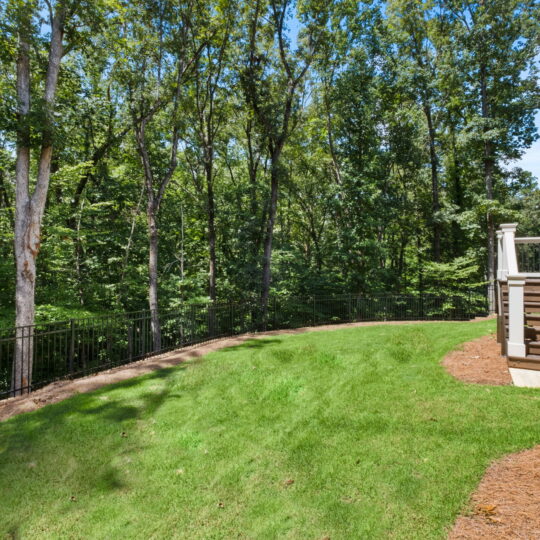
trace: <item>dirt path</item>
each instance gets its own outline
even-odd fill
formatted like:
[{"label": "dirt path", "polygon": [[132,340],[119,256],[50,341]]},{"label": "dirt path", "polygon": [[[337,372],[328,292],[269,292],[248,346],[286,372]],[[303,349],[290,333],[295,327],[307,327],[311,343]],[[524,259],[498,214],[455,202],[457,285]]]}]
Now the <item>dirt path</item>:
[{"label": "dirt path", "polygon": [[314,331],[335,330],[363,326],[425,323],[427,321],[391,321],[387,322],[370,322],[350,323],[335,325],[325,325],[314,327],[307,327],[291,330],[280,330],[248,334],[215,340],[198,345],[173,351],[114,368],[92,375],[72,380],[64,380],[53,383],[28,395],[7,399],[0,402],[0,422],[21,413],[29,412],[66,399],[74,394],[89,392],[110,384],[119,382],[160,369],[174,366],[187,360],[200,357],[210,352],[240,344],[248,340],[286,334],[297,334]]}]

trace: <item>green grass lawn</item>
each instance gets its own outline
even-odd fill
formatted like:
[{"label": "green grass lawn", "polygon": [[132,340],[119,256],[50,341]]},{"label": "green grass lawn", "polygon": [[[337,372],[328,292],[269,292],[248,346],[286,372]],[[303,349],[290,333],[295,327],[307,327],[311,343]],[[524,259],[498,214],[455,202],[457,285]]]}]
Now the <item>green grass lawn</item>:
[{"label": "green grass lawn", "polygon": [[268,338],[210,354],[204,358],[71,399],[0,423],[0,538],[207,538],[288,538],[301,539],[442,538],[466,503],[489,463],[500,456],[540,443],[540,390],[462,384],[446,374],[439,363],[444,354],[461,343],[494,330],[494,322],[442,323],[400,326],[378,326]]}]

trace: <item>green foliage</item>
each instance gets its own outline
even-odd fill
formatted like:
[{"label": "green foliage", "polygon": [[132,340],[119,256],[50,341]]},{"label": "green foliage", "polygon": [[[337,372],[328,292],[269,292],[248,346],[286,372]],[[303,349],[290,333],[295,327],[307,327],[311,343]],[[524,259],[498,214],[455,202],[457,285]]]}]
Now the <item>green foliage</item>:
[{"label": "green foliage", "polygon": [[[487,281],[486,220],[519,222],[522,233],[538,235],[538,186],[530,173],[512,168],[509,161],[520,156],[537,137],[533,119],[538,107],[538,8],[518,0],[469,3],[470,15],[462,2],[415,0],[390,0],[383,5],[376,2],[265,1],[220,0],[179,5],[171,1],[140,2],[66,2],[74,12],[68,23],[56,105],[52,174],[38,264],[37,304],[69,309],[76,305],[89,313],[146,308],[148,249],[144,176],[132,129],[133,119],[157,107],[145,133],[154,176],[163,175],[169,161],[172,125],[179,129],[178,165],[159,210],[159,281],[161,305],[165,308],[208,297],[210,201],[215,210],[217,299],[252,298],[260,293],[263,242],[269,210],[270,157],[284,114],[287,73],[281,53],[295,76],[311,61],[293,101],[287,140],[280,158],[280,188],[273,238],[272,293],[279,295],[351,292],[359,293],[451,290],[464,291]],[[22,5],[29,6],[33,33],[32,66],[44,64],[48,35],[46,2],[23,3],[12,0],[0,4],[0,307],[10,317],[14,307],[13,220],[14,213],[16,124],[15,65]],[[493,165],[493,194],[485,192],[486,142]],[[434,187],[426,104],[431,112],[437,180]],[[285,10],[283,52],[277,45],[274,18]],[[258,10],[256,42],[251,48],[249,23]],[[34,103],[32,132],[39,133],[40,104]],[[437,261],[432,246],[436,229],[440,232],[440,253]],[[45,74],[36,68],[33,86],[42,86]],[[178,70],[184,61],[187,74],[178,87]],[[488,110],[482,110],[482,83],[487,96]],[[178,108],[170,105],[178,91]]]}]

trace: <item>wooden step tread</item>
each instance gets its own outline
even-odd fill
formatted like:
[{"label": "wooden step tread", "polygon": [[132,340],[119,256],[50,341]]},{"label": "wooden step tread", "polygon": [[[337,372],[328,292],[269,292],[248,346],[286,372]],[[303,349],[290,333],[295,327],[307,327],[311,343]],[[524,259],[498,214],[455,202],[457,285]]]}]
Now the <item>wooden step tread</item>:
[{"label": "wooden step tread", "polygon": [[[525,294],[529,294],[533,295],[540,294],[540,285],[525,285],[523,288]],[[509,292],[508,290],[502,290],[501,293],[504,297],[508,296]]]},{"label": "wooden step tread", "polygon": [[[524,326],[526,330],[538,332],[540,333],[540,326],[537,326],[527,325],[526,322]],[[507,330],[509,326],[508,321],[505,321],[504,326]],[[527,318],[533,318],[529,315],[527,315]],[[540,318],[540,314],[539,313],[537,318]]]},{"label": "wooden step tread", "polygon": [[508,368],[527,369],[536,371],[540,371],[540,355],[530,354],[523,357],[517,357],[513,356],[508,358]]},{"label": "wooden step tread", "polygon": [[536,362],[540,363],[540,355],[533,354],[529,354],[527,355],[522,357],[516,356],[509,356],[508,359],[514,361],[525,361]]},{"label": "wooden step tread", "polygon": [[[526,277],[525,280],[526,285],[540,285],[540,278],[536,277]],[[508,282],[506,281],[502,281],[501,283],[500,281],[501,288],[506,288]]]}]

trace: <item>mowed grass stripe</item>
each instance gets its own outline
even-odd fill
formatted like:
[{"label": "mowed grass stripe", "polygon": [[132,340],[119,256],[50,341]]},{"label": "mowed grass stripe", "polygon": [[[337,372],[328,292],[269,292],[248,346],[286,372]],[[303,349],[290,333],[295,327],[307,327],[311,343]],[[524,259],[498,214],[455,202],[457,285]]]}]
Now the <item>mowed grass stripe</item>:
[{"label": "mowed grass stripe", "polygon": [[443,538],[492,459],[540,443],[540,393],[536,390],[463,384],[447,375],[439,363],[444,354],[464,342],[495,330],[493,321],[474,323],[443,323],[397,326],[378,326],[268,338],[225,349],[177,367],[150,374],[23,415],[0,424],[0,535],[24,538],[358,538]]}]

